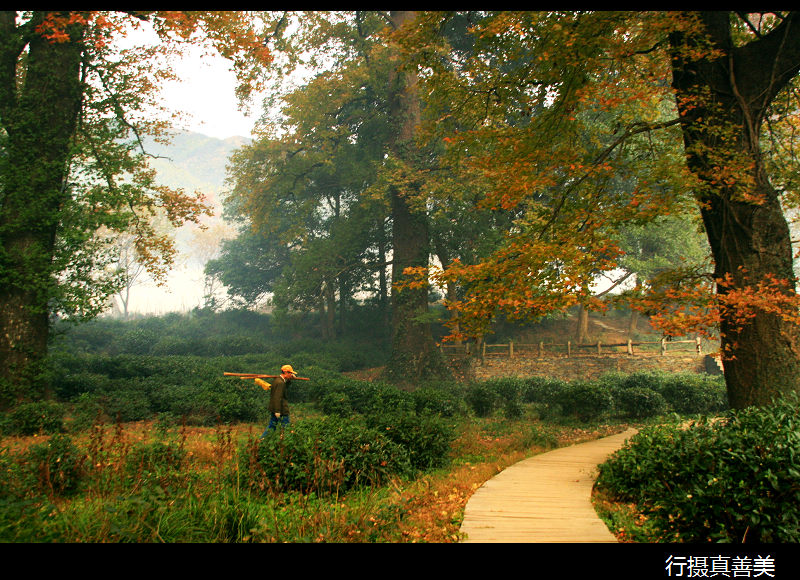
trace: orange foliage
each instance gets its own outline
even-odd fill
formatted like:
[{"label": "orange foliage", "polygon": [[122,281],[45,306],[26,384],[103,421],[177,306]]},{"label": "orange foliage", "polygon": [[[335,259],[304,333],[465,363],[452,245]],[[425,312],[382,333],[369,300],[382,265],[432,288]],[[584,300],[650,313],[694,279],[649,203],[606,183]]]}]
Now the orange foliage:
[{"label": "orange foliage", "polygon": [[[730,274],[714,280],[716,292],[708,276],[680,276],[673,272],[659,277],[653,281],[653,288],[637,295],[623,297],[633,308],[649,315],[652,326],[669,336],[684,336],[694,332],[709,337],[717,333],[721,323],[724,319],[729,327],[734,332],[762,313],[779,316],[791,324],[800,325],[800,299],[791,282],[767,273],[762,280],[734,280]],[[744,272],[740,271],[744,279]]]}]

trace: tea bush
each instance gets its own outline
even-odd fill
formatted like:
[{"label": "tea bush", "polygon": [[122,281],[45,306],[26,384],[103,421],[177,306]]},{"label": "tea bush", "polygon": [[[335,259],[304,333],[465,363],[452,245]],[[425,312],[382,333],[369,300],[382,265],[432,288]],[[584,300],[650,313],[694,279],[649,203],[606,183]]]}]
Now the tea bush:
[{"label": "tea bush", "polygon": [[151,418],[153,414],[149,397],[143,389],[130,386],[127,388],[121,388],[103,394],[99,399],[102,403],[105,414],[113,421],[128,422],[143,420]]},{"label": "tea bush", "polygon": [[598,377],[597,382],[608,387],[626,389],[633,388],[644,389],[654,391],[660,391],[662,387],[669,378],[669,374],[661,371],[637,371],[632,373],[610,372]]},{"label": "tea bush", "polygon": [[463,413],[466,410],[463,399],[457,390],[460,387],[452,388],[448,385],[437,384],[439,385],[424,385],[410,393],[414,403],[414,409],[417,414],[425,414],[438,415],[444,417],[453,417]]},{"label": "tea bush", "polygon": [[156,388],[151,392],[152,408],[154,413],[167,413],[173,416],[182,418],[187,424],[211,426],[219,422],[226,423],[245,421],[259,421],[264,416],[266,400],[261,389],[244,382],[218,378],[197,384],[169,384]]},{"label": "tea bush", "polygon": [[282,492],[291,490],[309,493],[327,494],[346,491],[359,486],[382,485],[392,476],[409,474],[411,469],[408,452],[381,433],[360,421],[326,417],[295,422],[289,427],[277,430],[239,450],[239,474],[244,485],[254,491]]},{"label": "tea bush", "polygon": [[337,391],[326,393],[323,397],[320,403],[321,410],[327,415],[345,418],[350,416],[353,412],[353,408],[349,397],[345,392]]},{"label": "tea bush", "polygon": [[637,503],[663,534],[663,541],[696,542],[800,542],[800,397],[793,395],[764,408],[753,408],[732,412],[724,419],[717,422],[701,421],[690,426],[671,425],[645,428],[601,466],[597,484],[622,501]]},{"label": "tea bush", "polygon": [[639,419],[643,419],[662,415],[668,412],[668,404],[662,395],[658,392],[645,387],[634,386],[627,388],[616,388],[611,391],[614,399],[615,407],[619,414],[624,418]]},{"label": "tea bush", "polygon": [[318,393],[320,397],[327,397],[330,403],[334,394],[342,394],[346,396],[353,412],[364,415],[385,412],[392,413],[398,411],[413,413],[415,406],[415,401],[413,395],[394,386],[386,383],[339,379],[320,387]]},{"label": "tea bush", "polygon": [[674,412],[681,414],[710,414],[728,410],[727,395],[724,382],[721,378],[691,373],[680,373],[666,377],[660,386],[656,388],[662,395]]},{"label": "tea bush", "polygon": [[455,436],[455,430],[453,426],[440,417],[434,415],[399,413],[382,413],[366,417],[366,424],[402,447],[407,451],[412,469],[422,471],[444,466],[447,462],[451,444]]},{"label": "tea bush", "polygon": [[56,401],[37,401],[19,404],[8,413],[2,422],[2,432],[11,435],[32,435],[40,433],[52,434],[62,432],[64,428],[65,407]]},{"label": "tea bush", "polygon": [[610,414],[614,407],[614,400],[610,390],[601,384],[586,382],[576,381],[567,384],[555,395],[555,401],[560,407],[563,415],[574,417],[581,421],[587,421],[601,418]]},{"label": "tea bush", "polygon": [[466,388],[465,400],[472,412],[478,417],[487,417],[492,413],[495,408],[497,395],[486,383],[473,383]]},{"label": "tea bush", "polygon": [[87,393],[101,392],[111,388],[112,382],[106,375],[80,370],[76,372],[70,372],[65,370],[57,373],[53,385],[57,396],[62,400],[69,400],[82,394]]}]

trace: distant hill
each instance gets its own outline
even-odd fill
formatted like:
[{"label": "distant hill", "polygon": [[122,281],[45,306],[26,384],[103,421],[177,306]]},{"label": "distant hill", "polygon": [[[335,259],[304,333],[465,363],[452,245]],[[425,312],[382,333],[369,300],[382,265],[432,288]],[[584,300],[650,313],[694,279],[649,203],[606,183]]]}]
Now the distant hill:
[{"label": "distant hill", "polygon": [[189,194],[197,190],[202,191],[216,207],[220,207],[219,197],[223,190],[227,164],[230,156],[236,149],[249,143],[250,139],[243,137],[231,137],[224,140],[192,132],[177,133],[168,146],[150,141],[145,144],[149,153],[158,156],[150,161],[151,165],[158,173],[158,179],[164,185],[177,188],[182,188]]}]

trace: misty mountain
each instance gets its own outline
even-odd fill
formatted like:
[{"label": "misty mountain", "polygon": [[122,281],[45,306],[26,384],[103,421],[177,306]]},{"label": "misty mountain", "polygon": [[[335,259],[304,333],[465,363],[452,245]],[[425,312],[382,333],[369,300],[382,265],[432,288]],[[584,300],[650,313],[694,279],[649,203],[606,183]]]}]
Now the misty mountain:
[{"label": "misty mountain", "polygon": [[218,209],[220,206],[219,196],[223,190],[226,176],[226,168],[230,155],[238,148],[249,143],[250,139],[243,137],[231,137],[224,140],[192,132],[183,132],[175,135],[171,144],[165,145],[149,141],[145,142],[146,151],[158,157],[150,160],[150,165],[157,171],[159,182],[169,187],[182,188],[189,194],[199,189]]}]

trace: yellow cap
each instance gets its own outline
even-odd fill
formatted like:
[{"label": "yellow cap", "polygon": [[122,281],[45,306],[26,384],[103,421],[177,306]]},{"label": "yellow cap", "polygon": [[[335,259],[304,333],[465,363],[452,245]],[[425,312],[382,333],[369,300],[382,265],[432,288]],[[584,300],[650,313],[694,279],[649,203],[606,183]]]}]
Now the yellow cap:
[{"label": "yellow cap", "polygon": [[283,365],[281,368],[281,372],[288,372],[296,376],[297,373],[293,370],[292,366],[287,364],[288,365]]}]

